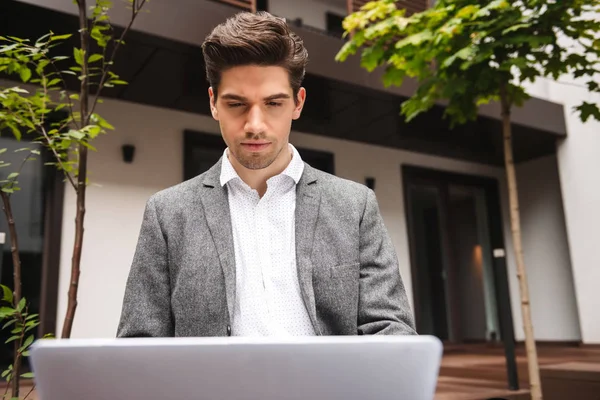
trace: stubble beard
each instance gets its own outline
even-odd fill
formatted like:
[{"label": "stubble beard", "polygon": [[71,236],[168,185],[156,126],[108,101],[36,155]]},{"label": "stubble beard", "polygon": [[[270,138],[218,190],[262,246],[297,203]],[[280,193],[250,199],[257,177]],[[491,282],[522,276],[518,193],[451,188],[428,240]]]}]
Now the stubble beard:
[{"label": "stubble beard", "polygon": [[[269,152],[263,153],[249,153],[243,150],[242,145],[238,143],[237,147],[237,151],[233,152],[233,156],[235,157],[239,164],[246,168],[250,170],[257,170],[266,168],[270,166],[277,158],[280,154],[284,147]],[[275,147],[277,146],[278,142],[272,141],[271,142],[270,146]]]}]

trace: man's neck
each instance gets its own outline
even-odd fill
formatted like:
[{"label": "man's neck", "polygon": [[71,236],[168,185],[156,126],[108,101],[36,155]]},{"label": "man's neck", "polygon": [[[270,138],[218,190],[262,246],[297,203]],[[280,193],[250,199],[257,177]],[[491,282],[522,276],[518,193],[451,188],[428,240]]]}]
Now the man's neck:
[{"label": "man's neck", "polygon": [[245,167],[240,164],[235,157],[231,157],[228,152],[228,158],[239,177],[250,187],[256,190],[261,198],[266,193],[267,187],[267,180],[279,174],[285,170],[291,161],[293,154],[289,145],[282,150],[273,163],[266,168],[253,170]]}]

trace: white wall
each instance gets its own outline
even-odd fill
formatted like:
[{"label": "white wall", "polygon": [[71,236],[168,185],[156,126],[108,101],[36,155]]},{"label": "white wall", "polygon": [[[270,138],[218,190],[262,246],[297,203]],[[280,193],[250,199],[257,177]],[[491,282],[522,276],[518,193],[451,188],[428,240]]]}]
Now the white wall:
[{"label": "white wall", "polygon": [[572,109],[583,101],[600,103],[600,95],[592,95],[586,90],[585,81],[564,77],[558,82],[541,79],[529,87],[529,92],[533,95],[564,104],[564,113],[567,126],[568,138],[559,142],[557,151],[558,165],[572,265],[576,298],[580,318],[582,342],[592,344],[600,344],[600,319],[598,311],[600,307],[600,296],[597,291],[600,280],[600,253],[598,249],[600,240],[600,122],[591,120],[583,124]]},{"label": "white wall", "polygon": [[[577,341],[581,339],[581,334],[573,281],[570,256],[565,224],[561,190],[556,156],[549,156],[519,165],[517,169],[524,253],[524,257],[530,285],[530,295],[532,299],[532,317],[536,340],[552,340]],[[556,319],[556,315],[561,315],[559,324]]]},{"label": "white wall", "polygon": [[301,1],[295,0],[278,0],[269,2],[269,11],[274,14],[292,21],[297,18],[303,19],[303,25],[305,25],[325,31],[326,29],[326,13],[329,11],[341,16],[347,15],[347,9],[343,7],[339,7],[333,4],[328,3],[322,0],[321,1],[305,0]]},{"label": "white wall", "polygon": [[[136,243],[145,202],[150,195],[159,190],[178,183],[182,180],[183,149],[183,129],[191,129],[218,134],[218,125],[209,117],[111,100],[107,100],[97,111],[118,128],[96,141],[97,152],[90,155],[91,180],[96,185],[89,188],[78,312],[73,329],[73,337],[113,337],[116,331],[124,288]],[[506,244],[516,337],[522,339],[522,326],[518,300],[518,286],[512,254],[503,170],[494,167],[345,141],[303,133],[292,132],[292,143],[298,146],[334,152],[336,173],[340,176],[361,182],[368,176],[376,177],[376,190],[382,214],[398,253],[402,273],[410,299],[412,295],[408,240],[405,219],[400,164],[418,165],[432,168],[499,178],[503,202]],[[75,196],[67,187],[65,199],[59,292],[58,316],[60,323],[64,317],[72,246]],[[570,315],[554,310],[553,325],[543,325],[535,331],[539,337],[559,340],[563,337],[555,334],[557,326],[572,324]],[[542,281],[537,281],[532,302],[544,304],[556,294]],[[133,164],[125,164],[121,158],[121,144],[130,143],[137,145]],[[534,226],[538,236],[546,235],[544,231]],[[552,218],[549,212],[543,218]]]}]

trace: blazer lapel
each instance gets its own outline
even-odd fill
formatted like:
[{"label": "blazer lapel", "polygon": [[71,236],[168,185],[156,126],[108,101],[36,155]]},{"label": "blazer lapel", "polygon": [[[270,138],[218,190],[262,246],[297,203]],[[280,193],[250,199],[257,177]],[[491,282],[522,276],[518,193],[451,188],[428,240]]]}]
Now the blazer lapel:
[{"label": "blazer lapel", "polygon": [[318,334],[320,334],[317,318],[315,300],[312,282],[313,265],[311,259],[312,246],[319,209],[320,199],[320,192],[317,185],[317,179],[313,169],[306,163],[305,168],[302,176],[297,186],[297,191],[295,217],[295,235],[297,267],[299,282],[304,302],[309,314],[313,326]]},{"label": "blazer lapel", "polygon": [[235,268],[235,254],[230,212],[226,188],[221,186],[220,182],[221,160],[207,172],[203,182],[203,189],[206,195],[202,196],[206,220],[219,256],[221,266],[223,271],[230,322],[233,320],[233,309],[235,302],[235,287],[236,283]]}]

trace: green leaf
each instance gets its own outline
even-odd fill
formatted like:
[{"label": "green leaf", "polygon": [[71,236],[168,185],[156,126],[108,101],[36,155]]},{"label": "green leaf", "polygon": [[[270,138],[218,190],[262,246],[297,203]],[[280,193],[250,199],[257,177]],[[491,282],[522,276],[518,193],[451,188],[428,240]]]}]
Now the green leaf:
[{"label": "green leaf", "polygon": [[74,48],[74,54],[75,60],[78,65],[83,66],[85,52],[81,49],[78,48]]},{"label": "green leaf", "polygon": [[17,307],[18,312],[21,313],[24,308],[26,304],[26,298],[22,298],[19,303]]},{"label": "green leaf", "polygon": [[[13,300],[13,294],[12,290],[8,287],[4,285],[1,285],[3,292],[3,298],[2,300],[4,301],[12,304]],[[1,149],[5,151],[0,152],[1,153],[2,153],[7,150],[5,149]]]},{"label": "green leaf", "polygon": [[0,49],[0,53],[8,52],[17,48],[19,45],[20,44],[16,43],[8,46],[1,46]]},{"label": "green leaf", "polygon": [[6,318],[15,314],[15,310],[13,308],[9,307],[0,307],[0,319],[2,319]]},{"label": "green leaf", "polygon": [[591,81],[587,83],[588,89],[591,92],[600,91],[600,85],[597,83],[599,82]]},{"label": "green leaf", "polygon": [[3,329],[5,329],[17,321],[17,319],[12,319],[14,320],[11,320],[5,324],[2,328]]},{"label": "green leaf", "polygon": [[597,104],[589,103],[584,101],[582,104],[574,108],[574,110],[580,112],[580,118],[583,122],[587,122],[589,118],[594,117],[598,121],[600,121],[600,109]]},{"label": "green leaf", "polygon": [[378,46],[367,48],[363,53],[361,59],[361,66],[371,72],[379,66],[381,59],[385,52],[383,48],[384,47]]},{"label": "green leaf", "polygon": [[404,70],[400,69],[390,66],[386,70],[383,76],[383,81],[385,88],[389,87],[393,85],[400,86],[405,78],[406,74]]},{"label": "green leaf", "polygon": [[25,66],[22,66],[20,70],[20,77],[23,82],[28,82],[30,79],[32,75],[32,73],[30,69]]},{"label": "green leaf", "polygon": [[17,172],[12,172],[14,173],[10,173],[7,178],[9,180],[13,179],[19,176],[19,173]]},{"label": "green leaf", "polygon": [[60,35],[52,36],[50,39],[50,41],[54,41],[61,40],[69,39],[72,35],[73,34],[63,34],[65,35]]},{"label": "green leaf", "polygon": [[31,379],[35,377],[33,376],[35,376],[33,372],[29,372],[27,373],[23,373],[21,376],[21,377],[27,379]]},{"label": "green leaf", "polygon": [[25,332],[28,332],[34,329],[41,324],[39,321],[30,321],[30,323],[26,324]]},{"label": "green leaf", "polygon": [[20,339],[20,335],[15,335],[13,336],[8,339],[7,339],[5,343],[7,344],[16,340]]},{"label": "green leaf", "polygon": [[90,144],[90,143],[85,141],[81,141],[80,144],[92,151],[97,151],[95,147]]},{"label": "green leaf", "polygon": [[68,133],[69,136],[77,140],[81,140],[86,137],[85,133],[75,130],[70,130]]},{"label": "green leaf", "polygon": [[34,339],[34,335],[29,335],[31,336],[28,336],[21,348],[23,350],[27,348],[33,343]]},{"label": "green leaf", "polygon": [[502,35],[505,35],[512,32],[523,28],[527,28],[531,26],[531,24],[527,24],[526,23],[522,24],[518,24],[508,27],[510,28],[505,29],[502,31]]},{"label": "green leaf", "polygon": [[21,132],[17,126],[11,122],[6,122],[6,125],[10,128],[14,135],[16,140],[20,141],[21,139]]},{"label": "green leaf", "polygon": [[396,49],[400,49],[408,45],[412,45],[417,46],[421,44],[425,41],[430,41],[433,37],[433,33],[427,29],[417,33],[409,36],[401,40],[396,43]]},{"label": "green leaf", "polygon": [[99,115],[95,113],[93,115],[92,113],[91,119],[93,122],[97,124],[103,128],[111,130],[114,130],[115,128],[103,118]]},{"label": "green leaf", "polygon": [[31,320],[38,317],[40,315],[38,314],[32,314],[28,315],[25,319],[27,321]]},{"label": "green leaf", "polygon": [[104,56],[100,54],[94,54],[90,56],[88,62],[91,63],[101,60],[105,57]]},{"label": "green leaf", "polygon": [[466,47],[465,47],[446,59],[442,64],[442,68],[447,68],[449,67],[458,59],[466,60],[472,57],[475,53],[476,52],[475,47],[474,47],[470,45]]}]

